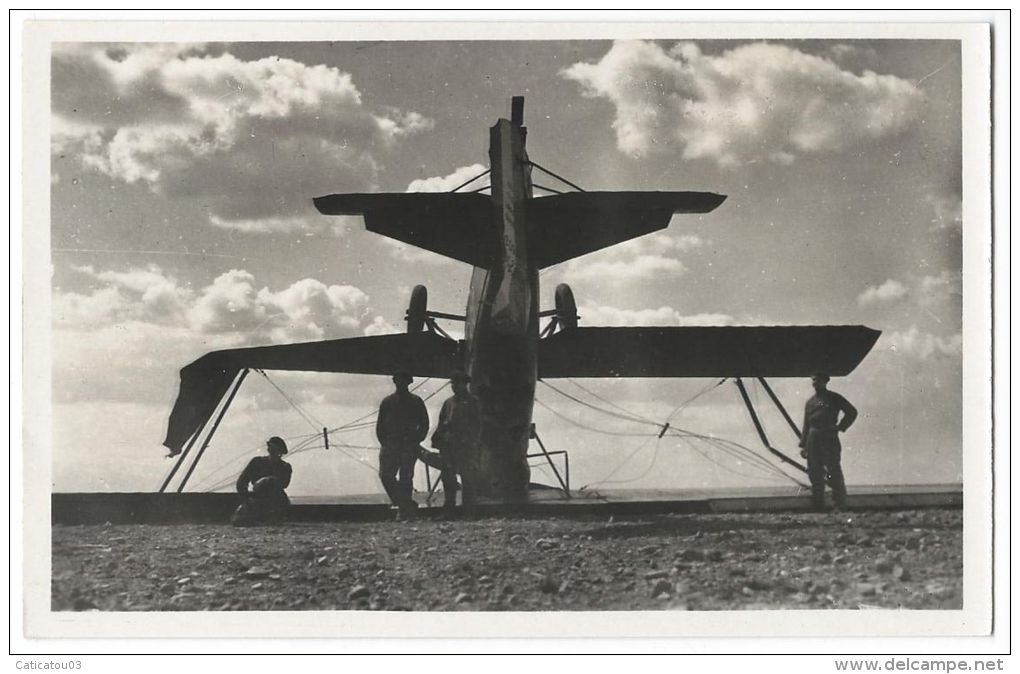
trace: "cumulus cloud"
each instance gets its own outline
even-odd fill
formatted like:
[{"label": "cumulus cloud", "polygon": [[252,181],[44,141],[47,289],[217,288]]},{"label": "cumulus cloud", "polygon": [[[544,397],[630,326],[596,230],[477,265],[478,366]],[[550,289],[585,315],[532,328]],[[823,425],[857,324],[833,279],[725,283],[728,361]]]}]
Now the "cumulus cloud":
[{"label": "cumulus cloud", "polygon": [[871,46],[866,47],[845,43],[838,43],[829,47],[828,52],[834,60],[839,63],[848,65],[858,62],[872,62],[878,60],[878,52]]},{"label": "cumulus cloud", "polygon": [[[422,178],[413,180],[407,187],[406,192],[411,193],[428,193],[449,192],[486,170],[487,168],[478,163],[467,166],[459,167],[447,175]],[[382,237],[380,240],[389,252],[401,261],[416,264],[425,263],[441,265],[454,263],[451,259],[428,250],[421,249],[387,237]],[[477,184],[472,184],[471,188],[480,187],[486,185],[486,178],[481,178]]]},{"label": "cumulus cloud", "polygon": [[685,253],[705,246],[709,243],[696,234],[688,234],[676,235],[664,233],[654,233],[630,240],[612,247],[607,252],[620,255],[636,255],[634,256],[673,253]]},{"label": "cumulus cloud", "polygon": [[638,238],[595,253],[568,261],[563,270],[564,278],[568,281],[630,281],[680,277],[688,269],[677,256],[705,246],[707,242],[696,235],[676,235],[657,233]]},{"label": "cumulus cloud", "polygon": [[962,335],[958,333],[947,336],[940,336],[919,330],[916,325],[905,331],[892,332],[882,335],[880,348],[912,358],[921,359],[944,357],[959,357],[962,353]]},{"label": "cumulus cloud", "polygon": [[197,290],[187,287],[155,265],[142,269],[98,271],[89,266],[75,268],[99,284],[89,292],[56,292],[54,299],[55,327],[63,329],[102,329],[112,325],[151,324],[185,329],[205,335],[222,336],[215,343],[233,345],[326,339],[354,336],[381,325],[370,316],[369,298],[361,289],[348,285],[329,285],[308,277],[276,291],[258,284],[249,271],[234,269],[221,274],[210,284]]},{"label": "cumulus cloud", "polygon": [[945,270],[939,274],[911,278],[906,283],[895,279],[890,279],[878,286],[869,286],[858,297],[858,304],[864,307],[887,306],[909,299],[917,305],[929,310],[939,307],[945,307],[954,300],[958,301],[962,298],[961,275],[959,271]]},{"label": "cumulus cloud", "polygon": [[256,289],[254,275],[242,270],[231,270],[216,278],[212,284],[201,291],[190,313],[191,325],[197,330],[208,333],[233,332],[255,335],[272,341],[297,340],[314,340],[355,334],[363,321],[368,302],[367,295],[354,286],[327,285],[314,279],[303,279],[280,291],[274,292],[266,288]]},{"label": "cumulus cloud", "polygon": [[903,299],[909,292],[907,287],[899,281],[891,279],[878,286],[872,286],[865,289],[858,297],[858,303],[862,306],[869,306],[881,304],[891,304]]},{"label": "cumulus cloud", "polygon": [[364,334],[367,336],[372,336],[390,334],[402,332],[387,321],[381,316],[376,316],[369,325],[364,328]]},{"label": "cumulus cloud", "polygon": [[[408,185],[407,192],[449,192],[485,171],[486,167],[476,163],[469,166],[459,167],[448,175],[423,178],[414,180]],[[477,185],[472,184],[471,188],[476,189],[486,184],[486,179],[480,178]]]},{"label": "cumulus cloud", "polygon": [[412,111],[405,112],[395,108],[388,108],[390,117],[380,116],[374,117],[385,137],[391,140],[410,135],[423,131],[430,130],[434,127],[434,120]]},{"label": "cumulus cloud", "polygon": [[629,281],[668,277],[678,277],[688,270],[683,263],[674,258],[655,255],[640,255],[626,260],[588,260],[569,265],[565,273],[565,278],[571,281],[596,280],[615,281]]},{"label": "cumulus cloud", "polygon": [[177,279],[165,273],[155,264],[144,268],[137,268],[121,272],[113,271],[97,271],[91,266],[74,267],[77,271],[103,284],[89,293],[69,292],[57,292],[54,298],[54,319],[57,326],[101,326],[132,321],[137,321],[167,325],[180,324],[186,315],[192,296],[191,290],[181,286]]},{"label": "cumulus cloud", "polygon": [[425,263],[440,264],[444,264],[451,261],[451,259],[428,250],[421,249],[399,241],[382,236],[379,240],[382,244],[394,257],[403,262],[418,264]]},{"label": "cumulus cloud", "polygon": [[586,96],[608,98],[616,107],[615,127],[619,150],[632,154],[680,152],[685,159],[710,159],[726,167],[755,162],[790,163],[803,154],[842,150],[901,132],[918,119],[925,97],[915,85],[898,77],[867,71],[859,75],[846,71],[831,60],[779,44],[758,43],[743,45],[716,55],[703,53],[695,43],[680,43],[669,49],[647,41],[618,42],[596,63],[575,63],[561,72],[565,78],[580,83]]},{"label": "cumulus cloud", "polygon": [[51,119],[51,130],[50,143],[51,155],[58,158],[62,158],[68,153],[78,153],[83,157],[99,152],[103,148],[102,126],[77,122],[54,115]]},{"label": "cumulus cloud", "polygon": [[[342,225],[328,218],[311,216],[279,217],[270,217],[250,219],[228,220],[212,214],[209,219],[210,223],[217,227],[248,233],[296,233],[315,234],[332,232],[337,233],[343,229]],[[342,218],[351,216],[339,216]]]},{"label": "cumulus cloud", "polygon": [[53,52],[53,152],[68,155],[116,179],[148,186],[154,192],[170,198],[201,198],[214,224],[250,232],[293,231],[297,228],[323,229],[311,205],[311,198],[334,191],[367,189],[378,173],[377,154],[389,151],[401,138],[430,129],[433,122],[417,112],[392,109],[368,110],[350,75],[337,68],[274,57],[248,61],[198,45],[70,45]]},{"label": "cumulus cloud", "polygon": [[733,317],[725,314],[697,314],[685,315],[674,308],[667,306],[651,309],[625,309],[589,302],[581,307],[578,312],[584,325],[617,327],[632,326],[714,326],[731,325],[734,321]]}]

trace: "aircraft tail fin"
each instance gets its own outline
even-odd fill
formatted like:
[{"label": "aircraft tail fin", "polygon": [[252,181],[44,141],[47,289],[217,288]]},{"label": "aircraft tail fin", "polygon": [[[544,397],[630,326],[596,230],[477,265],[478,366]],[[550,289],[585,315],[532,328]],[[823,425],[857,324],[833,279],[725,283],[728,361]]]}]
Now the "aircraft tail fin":
[{"label": "aircraft tail fin", "polygon": [[372,194],[337,194],[315,198],[314,205],[324,215],[362,215],[369,231],[479,267],[490,268],[494,259],[491,213],[491,198],[487,195],[475,193],[376,193]]},{"label": "aircraft tail fin", "polygon": [[536,267],[543,268],[635,238],[667,227],[673,214],[710,212],[725,200],[726,196],[705,192],[572,192],[536,198],[528,202],[529,232],[529,254]]}]

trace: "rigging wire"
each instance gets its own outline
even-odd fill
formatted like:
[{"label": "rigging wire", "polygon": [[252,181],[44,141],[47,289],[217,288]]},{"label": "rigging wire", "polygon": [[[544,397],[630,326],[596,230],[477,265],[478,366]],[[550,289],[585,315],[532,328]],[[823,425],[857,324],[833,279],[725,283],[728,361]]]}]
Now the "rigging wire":
[{"label": "rigging wire", "polygon": [[456,192],[466,186],[491,172],[491,168],[490,168],[477,175],[465,182],[448,191],[452,193]]},{"label": "rigging wire", "polygon": [[[669,428],[670,435],[689,442],[696,440],[703,442],[732,457],[740,463],[760,472],[764,471],[788,479],[794,479],[770,463],[751,449],[730,441],[705,436],[681,429]],[[560,412],[537,397],[536,402],[560,418],[584,430],[613,436],[659,438],[659,433],[629,433],[610,431],[598,428],[579,422]],[[613,474],[637,453],[633,452],[621,462],[607,478],[582,487],[583,490],[592,485],[633,482],[644,477],[650,469],[636,478],[625,480],[608,480]],[[713,462],[727,470],[724,464]]]},{"label": "rigging wire", "polygon": [[[300,436],[291,436],[294,438],[309,438],[321,435],[320,429],[325,427],[322,423],[312,415],[304,410],[278,385],[268,375],[265,371],[257,368],[253,370],[261,375],[298,413],[315,431],[314,433]],[[258,449],[257,447],[236,456],[210,473],[203,477],[197,486],[202,484],[225,467],[231,464],[238,459]]]},{"label": "rigging wire", "polygon": [[671,429],[673,435],[698,439],[729,453],[743,453],[758,463],[765,467],[778,473],[786,474],[760,454],[743,445],[727,439],[704,435],[682,429]]},{"label": "rigging wire", "polygon": [[270,384],[305,420],[311,427],[317,431],[325,426],[320,421],[310,414],[306,412],[273,381],[263,370],[255,370]]},{"label": "rigging wire", "polygon": [[770,473],[774,476],[796,481],[797,480],[766,460],[751,449],[733,442],[696,435],[689,436],[675,436],[687,441],[698,440],[728,455],[747,467]]},{"label": "rigging wire", "polygon": [[739,460],[743,456],[745,461],[750,458],[755,464],[748,464],[749,467],[755,467],[766,469],[775,475],[794,482],[804,487],[804,483],[797,479],[749,448],[729,440],[692,435],[697,439],[707,442],[711,446]]},{"label": "rigging wire", "polygon": [[[194,485],[196,490],[222,470],[239,460],[256,452],[264,446],[264,444],[260,444],[245,450],[240,453],[235,455],[211,471],[202,476],[202,478],[196,481]],[[297,446],[301,446],[306,442],[318,436],[321,436],[321,433],[315,433],[287,436],[283,438],[288,443],[298,439],[303,441]]]},{"label": "rigging wire", "polygon": [[[203,480],[207,479],[235,461],[256,452],[264,446],[262,443],[232,457],[228,461],[204,476]],[[287,442],[292,442],[296,440],[301,440],[303,444],[320,434],[306,434],[294,436],[289,436],[282,438]]]},{"label": "rigging wire", "polygon": [[587,388],[575,380],[568,377],[567,381],[586,393],[622,412],[626,413],[636,418],[642,419],[650,423],[655,423],[654,421],[630,411],[616,403],[603,397],[597,393]]},{"label": "rigging wire", "polygon": [[[225,468],[235,463],[237,460],[242,459],[259,449],[257,447],[242,454],[236,456],[210,473],[204,476],[201,480],[196,483],[196,490],[202,485],[207,483],[211,478]],[[211,487],[206,487],[205,492],[214,491],[228,485],[237,479],[241,472],[240,470],[227,477],[221,478]],[[290,454],[298,453],[310,443],[321,437],[321,434],[311,434],[289,451]]]},{"label": "rigging wire", "polygon": [[[378,470],[376,466],[365,460],[359,457],[347,449],[355,449],[379,451],[380,447],[376,446],[358,445],[353,445],[340,440],[337,444],[332,445],[346,456],[370,469],[374,472]],[[448,381],[441,386],[423,398],[423,401],[428,400],[436,395],[450,384]],[[323,448],[324,445],[313,447],[305,447],[293,453],[295,455],[314,449]],[[412,390],[416,390],[432,379],[428,377]],[[363,430],[375,424],[367,423],[369,424],[363,424],[359,430]],[[347,424],[336,429],[335,430],[341,430],[346,428],[351,424]],[[326,434],[332,434],[334,430],[328,430]],[[372,413],[377,415],[377,411]]]},{"label": "rigging wire", "polygon": [[[756,475],[743,472],[738,470],[732,466],[727,465],[715,459],[708,453],[697,447],[696,443],[688,441],[688,447],[710,462],[726,471],[736,475],[750,479],[761,480],[768,479],[773,476],[765,475],[760,473]],[[794,481],[798,486],[804,486],[801,482],[783,473],[783,475]]]},{"label": "rigging wire", "polygon": [[[615,410],[599,406],[572,395],[542,380],[543,384],[565,398],[592,410],[627,422],[653,426],[662,430],[658,433],[629,433],[598,428],[572,419],[536,397],[535,401],[558,417],[584,430],[611,436],[645,438],[604,479],[582,486],[580,490],[585,491],[594,486],[634,482],[646,476],[656,464],[663,436],[667,432],[704,458],[728,472],[751,479],[785,478],[802,487],[806,486],[747,447],[735,442],[669,426],[669,421],[681,410],[698,398],[724,383],[726,378],[710,384],[677,405],[667,418],[666,423],[661,424],[629,410],[568,378],[569,383]],[[316,449],[325,448],[324,444],[309,444],[321,436],[320,428],[324,428],[327,436],[333,433],[361,431],[375,425],[368,419],[378,414],[376,410],[335,428],[327,429],[311,414],[302,409],[292,398],[263,371],[257,370],[316,432],[311,434],[292,436],[293,439],[304,439],[289,453],[294,456]],[[635,477],[619,480],[610,479],[653,440],[657,441],[651,460],[643,472]],[[355,454],[355,450],[379,450],[378,446],[354,445],[339,439],[334,447],[347,457],[375,472],[377,467]],[[758,471],[759,475],[748,474],[718,461],[697,446],[699,441],[730,457],[743,467]],[[249,452],[235,457],[204,477],[201,484]],[[220,481],[206,491],[214,491],[227,485],[235,479],[236,475]],[[429,394],[423,400],[431,399],[450,384],[446,381],[442,386]],[[410,390],[418,390],[432,379],[426,378]],[[537,470],[544,471],[544,467],[536,466]]]},{"label": "rigging wire", "polygon": [[544,385],[562,396],[584,406],[611,416],[628,421],[661,427],[663,425],[630,413],[624,414],[597,406],[574,396],[556,387],[544,380],[541,381]]},{"label": "rigging wire", "polygon": [[[378,407],[360,417],[340,426],[328,429],[328,434],[345,429],[353,425],[378,415]],[[429,377],[408,389],[412,392],[416,391],[434,378]],[[424,398],[423,400],[428,400],[449,385],[448,380],[438,389]],[[366,422],[366,427],[374,424],[376,422]]]},{"label": "rigging wire", "polygon": [[699,391],[679,404],[674,409],[666,418],[667,423],[671,421],[676,414],[685,408],[696,399],[722,385],[729,378],[723,378],[713,384],[709,384]]},{"label": "rigging wire", "polygon": [[[708,456],[695,446],[695,440],[702,442],[729,456],[743,466],[758,471],[761,475],[753,476],[737,471],[731,467],[713,460],[719,467],[744,477],[763,479],[780,477],[803,486],[801,482],[780,469],[751,449],[738,443],[667,426],[668,420],[673,418],[678,412],[696,399],[724,383],[726,378],[708,385],[676,406],[669,416],[666,424],[659,424],[630,411],[590,390],[573,380],[568,380],[580,389],[625,414],[597,406],[570,395],[545,382],[548,387],[564,396],[595,411],[628,421],[656,426],[663,430],[658,434],[648,434],[653,437],[659,438],[667,432],[684,441],[703,456]],[[638,477],[625,480],[609,480],[612,476],[647,444],[648,440],[631,453],[602,480],[583,486],[582,490],[594,485],[632,482],[644,477],[654,466],[659,446],[657,441],[656,451],[648,468]],[[568,417],[537,398],[537,402],[560,418],[586,430],[611,435],[639,437],[643,434],[610,431],[589,426]]]},{"label": "rigging wire", "polygon": [[654,437],[658,433],[637,433],[608,430],[587,425],[571,418],[560,412],[537,397],[534,401],[561,419],[579,428],[604,435],[620,437]]},{"label": "rigging wire", "polygon": [[627,463],[651,442],[656,436],[650,436],[642,442],[629,454],[604,478],[595,482],[584,485],[580,488],[580,491],[585,491],[591,486],[605,484],[614,482],[610,478],[614,475]]},{"label": "rigging wire", "polygon": [[577,185],[540,165],[533,161],[529,160],[529,164],[550,176],[562,182],[580,192],[584,192],[587,191]]},{"label": "rigging wire", "polygon": [[[265,373],[259,371],[301,415],[309,423],[315,423],[316,432],[314,433],[295,437],[308,439],[287,453],[292,457],[314,449],[324,448],[325,444],[308,446],[308,443],[322,437],[323,433],[320,429],[325,427],[312,416],[304,413],[298,405],[274,382]],[[353,445],[338,440],[336,444],[330,445],[349,458],[375,472],[377,467],[346,449],[379,450],[379,446]],[[326,430],[327,435],[340,432],[363,430],[374,426],[375,422],[365,421],[379,413],[377,409],[348,423]],[[236,479],[240,472],[233,476],[221,480],[205,491],[215,491],[228,485]],[[446,381],[443,385],[423,398],[423,400],[429,400],[447,387],[450,383]],[[409,390],[416,391],[433,379],[427,377]],[[215,472],[231,464],[243,455],[239,455],[223,466]],[[211,475],[203,478],[203,482],[208,479]]]}]

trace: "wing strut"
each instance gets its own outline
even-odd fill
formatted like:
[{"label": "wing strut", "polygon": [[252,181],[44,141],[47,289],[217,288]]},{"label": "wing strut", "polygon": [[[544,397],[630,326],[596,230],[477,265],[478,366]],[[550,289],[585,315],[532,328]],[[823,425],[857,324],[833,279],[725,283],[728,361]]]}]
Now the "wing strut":
[{"label": "wing strut", "polygon": [[[736,383],[758,433],[765,447],[784,462],[795,466],[806,473],[806,467],[788,457],[778,450],[769,445],[768,439],[752,405],[742,381],[737,377]],[[764,377],[757,377],[760,383],[798,439],[803,440],[801,431],[789,415],[785,408]],[[831,485],[828,475],[825,480]]]},{"label": "wing strut", "polygon": [[777,396],[769,385],[764,377],[758,377],[758,380],[798,439],[802,440],[801,430],[789,415]]},{"label": "wing strut", "polygon": [[[783,462],[793,466],[806,473],[807,473],[807,467],[782,453],[782,452],[772,447],[750,399],[742,380],[740,377],[736,377],[735,382],[760,439],[764,447]],[[782,411],[784,416],[789,420],[790,419],[770,388],[769,393],[773,400]]]},{"label": "wing strut", "polygon": [[[229,393],[225,397],[219,412],[206,436],[191,465],[175,491],[181,493],[197,466],[217,430],[220,423],[249,372],[249,369],[243,369],[235,379]],[[186,447],[160,489],[160,493],[164,492],[175,474],[183,463],[187,455],[205,428],[204,423],[190,439]]]}]

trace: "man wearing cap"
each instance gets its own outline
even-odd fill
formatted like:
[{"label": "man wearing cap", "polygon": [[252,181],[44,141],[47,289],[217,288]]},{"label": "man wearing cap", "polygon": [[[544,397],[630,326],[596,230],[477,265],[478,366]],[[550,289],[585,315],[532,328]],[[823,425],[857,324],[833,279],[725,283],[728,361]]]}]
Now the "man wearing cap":
[{"label": "man wearing cap", "polygon": [[237,480],[236,488],[242,502],[232,517],[231,522],[236,526],[244,526],[260,522],[276,523],[283,520],[290,502],[284,490],[289,486],[292,475],[292,466],[281,459],[288,451],[285,441],[281,437],[273,436],[266,442],[267,456],[258,456],[251,459]]},{"label": "man wearing cap", "polygon": [[806,403],[800,444],[808,461],[808,471],[812,489],[813,507],[818,511],[823,511],[825,486],[827,476],[833,495],[833,500],[837,509],[844,509],[846,505],[846,487],[841,465],[841,446],[838,434],[850,428],[858,414],[857,409],[841,395],[827,389],[828,373],[815,372],[811,378],[815,394]]},{"label": "man wearing cap", "polygon": [[440,450],[443,466],[441,476],[444,493],[444,511],[450,516],[456,511],[456,496],[458,488],[458,474],[463,486],[463,506],[470,507],[475,502],[475,473],[481,427],[479,402],[469,390],[470,377],[463,371],[457,370],[451,374],[451,384],[454,394],[444,402],[432,441],[433,446]]},{"label": "man wearing cap", "polygon": [[376,434],[381,446],[379,462],[379,477],[392,503],[400,509],[401,515],[406,516],[418,508],[412,497],[414,467],[421,442],[426,438],[429,427],[428,412],[422,399],[408,390],[413,380],[410,374],[405,371],[399,371],[392,376],[396,391],[381,401],[376,426]]}]

